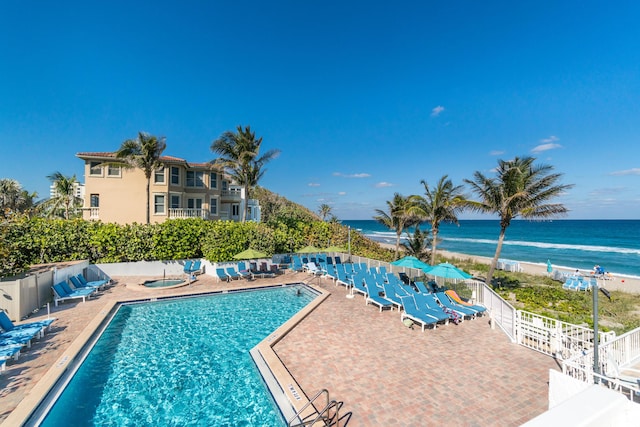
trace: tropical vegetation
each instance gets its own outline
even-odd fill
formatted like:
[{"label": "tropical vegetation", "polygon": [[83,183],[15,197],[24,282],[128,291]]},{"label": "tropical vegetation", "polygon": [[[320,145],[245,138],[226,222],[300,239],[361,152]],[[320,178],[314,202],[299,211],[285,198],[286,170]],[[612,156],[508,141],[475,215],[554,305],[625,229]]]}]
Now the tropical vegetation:
[{"label": "tropical vegetation", "polygon": [[380,209],[375,210],[376,214],[373,219],[384,225],[396,233],[395,253],[395,257],[398,258],[400,250],[401,236],[405,229],[417,223],[417,217],[411,213],[412,204],[411,203],[410,198],[403,196],[399,193],[395,193],[393,199],[386,202],[387,204],[388,211],[384,211]]},{"label": "tropical vegetation", "polygon": [[17,214],[26,213],[30,213],[35,208],[36,204],[35,200],[37,196],[37,193],[30,193],[26,190],[24,190],[18,181],[8,178],[2,178],[0,181],[0,218],[7,218]]},{"label": "tropical vegetation", "polygon": [[52,197],[40,204],[48,217],[60,216],[68,220],[73,216],[77,215],[78,209],[82,206],[83,200],[76,195],[76,187],[78,183],[76,176],[74,175],[70,177],[63,175],[61,172],[57,171],[47,177],[52,183],[54,190]]}]

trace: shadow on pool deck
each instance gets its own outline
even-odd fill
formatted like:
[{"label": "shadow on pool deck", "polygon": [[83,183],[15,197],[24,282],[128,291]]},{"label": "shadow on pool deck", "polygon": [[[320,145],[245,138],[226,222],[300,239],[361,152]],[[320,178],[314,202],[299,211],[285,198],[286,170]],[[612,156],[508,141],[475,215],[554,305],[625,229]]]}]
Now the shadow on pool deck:
[{"label": "shadow on pool deck", "polygon": [[[275,346],[275,350],[308,397],[325,387],[330,391],[331,397],[345,402],[340,415],[352,412],[348,426],[419,426],[453,422],[461,426],[518,425],[547,410],[548,369],[558,369],[553,359],[511,343],[499,330],[490,330],[487,318],[442,327],[422,333],[419,328],[409,329],[400,322],[398,311],[379,313],[377,307],[365,306],[362,297],[346,299],[344,287],[336,287],[328,280],[313,281],[333,294]],[[6,371],[0,377],[0,422],[6,418],[100,310],[110,302],[152,297],[207,292],[218,290],[307,281],[310,277],[304,273],[289,273],[275,278],[247,281],[217,282],[215,278],[203,275],[191,286],[169,290],[144,288],[137,284],[145,278],[119,277],[116,285],[86,303],[70,302],[55,308],[51,305],[51,315],[58,318],[49,334],[24,352],[19,361],[8,363]],[[46,318],[46,309],[32,319]]]}]

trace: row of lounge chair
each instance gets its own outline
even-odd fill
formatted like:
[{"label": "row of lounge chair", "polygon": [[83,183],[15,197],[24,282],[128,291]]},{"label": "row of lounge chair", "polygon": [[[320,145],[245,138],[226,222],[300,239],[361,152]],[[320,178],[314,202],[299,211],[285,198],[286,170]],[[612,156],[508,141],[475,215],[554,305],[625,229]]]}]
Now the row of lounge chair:
[{"label": "row of lounge chair", "polygon": [[54,298],[54,305],[57,306],[61,302],[69,300],[80,299],[84,302],[91,297],[96,295],[99,290],[101,290],[110,283],[110,279],[105,279],[93,281],[87,281],[85,277],[81,274],[68,278],[71,283],[71,285],[66,281],[62,281],[53,285],[52,287]]},{"label": "row of lounge chair", "polygon": [[[341,284],[347,286],[352,294],[357,293],[364,295],[366,304],[376,305],[380,311],[386,308],[393,310],[396,306],[401,313],[401,320],[409,319],[410,321],[421,325],[423,331],[428,326],[436,327],[437,324],[447,324],[451,321],[458,323],[466,318],[472,319],[482,315],[486,312],[486,307],[469,303],[460,298],[455,291],[440,289],[434,281],[429,283],[404,281],[398,276],[389,272],[382,266],[377,268],[368,267],[364,264],[343,264],[339,265],[326,265],[324,276],[335,280],[336,285]],[[313,271],[313,267],[308,265],[309,271]]]},{"label": "row of lounge chair", "polygon": [[587,291],[593,288],[597,288],[597,279],[594,277],[589,277],[575,276],[575,275],[567,278],[562,286],[564,289],[580,291]]},{"label": "row of lounge chair", "polygon": [[285,272],[280,270],[276,264],[272,264],[269,266],[267,262],[261,262],[259,268],[257,262],[250,262],[248,268],[245,262],[239,262],[233,266],[216,268],[216,276],[219,282],[221,280],[228,282],[232,280],[244,278],[245,279],[254,279],[257,277],[272,277]]},{"label": "row of lounge chair", "polygon": [[6,362],[12,359],[17,361],[23,348],[30,348],[32,340],[42,338],[55,319],[48,319],[16,325],[10,319],[4,311],[0,311],[0,371],[6,370]]},{"label": "row of lounge chair", "polygon": [[187,260],[184,265],[183,270],[184,273],[189,275],[202,274],[204,271],[201,260],[194,260],[196,261]]}]

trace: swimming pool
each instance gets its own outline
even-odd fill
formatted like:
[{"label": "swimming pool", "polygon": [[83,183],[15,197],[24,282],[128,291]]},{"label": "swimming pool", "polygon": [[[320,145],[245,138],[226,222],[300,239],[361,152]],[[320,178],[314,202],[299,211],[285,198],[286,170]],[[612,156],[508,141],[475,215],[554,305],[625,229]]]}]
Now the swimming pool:
[{"label": "swimming pool", "polygon": [[67,426],[71,416],[75,425],[128,426],[187,425],[272,426],[282,425],[282,420],[249,355],[248,351],[317,296],[307,287],[296,285],[264,289],[123,305],[118,310],[43,421],[42,426]]}]

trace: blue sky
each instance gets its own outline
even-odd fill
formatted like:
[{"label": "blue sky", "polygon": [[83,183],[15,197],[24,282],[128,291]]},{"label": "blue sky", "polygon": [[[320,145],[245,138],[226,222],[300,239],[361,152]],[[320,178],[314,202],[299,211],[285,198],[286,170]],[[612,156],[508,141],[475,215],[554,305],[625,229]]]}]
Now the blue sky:
[{"label": "blue sky", "polygon": [[209,145],[223,132],[247,124],[264,140],[263,149],[281,149],[281,156],[269,164],[261,185],[313,210],[327,202],[339,219],[369,219],[397,192],[405,195],[422,193],[421,179],[433,184],[446,173],[457,185],[478,170],[489,175],[499,160],[530,154],[564,174],[563,182],[576,186],[558,200],[571,210],[569,218],[640,218],[640,3],[632,1],[606,2],[418,1],[271,1],[97,2],[75,1],[45,2],[7,0],[0,4],[0,178],[15,178],[27,189],[48,197],[47,175],[57,171],[82,178],[83,164],[74,154],[84,151],[113,151],[139,131],[167,137],[167,154],[198,162],[214,159]]}]

